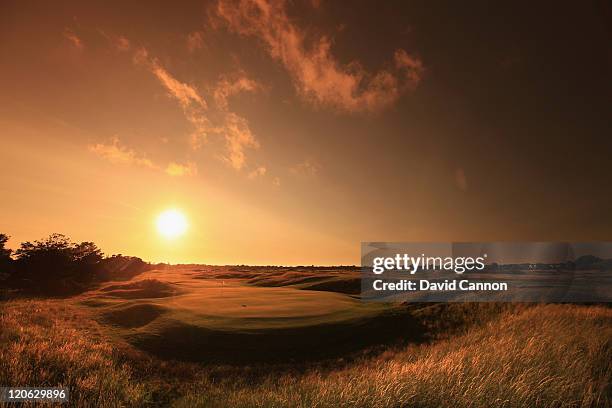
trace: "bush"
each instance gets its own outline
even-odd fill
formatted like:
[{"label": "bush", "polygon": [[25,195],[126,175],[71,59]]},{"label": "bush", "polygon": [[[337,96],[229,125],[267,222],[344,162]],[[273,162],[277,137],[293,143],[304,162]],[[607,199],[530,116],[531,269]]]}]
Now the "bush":
[{"label": "bush", "polygon": [[77,293],[87,288],[96,278],[99,266],[104,257],[101,251],[93,242],[72,243],[65,235],[55,233],[44,239],[31,242],[25,242],[15,251],[16,261],[16,267],[12,277],[13,283],[31,293],[58,295],[65,295]]},{"label": "bush", "polygon": [[9,237],[5,234],[0,234],[0,280],[4,285],[18,290],[22,293],[30,295],[55,296],[65,296],[77,294],[92,288],[97,283],[108,280],[123,279],[129,279],[146,270],[150,266],[139,258],[116,255],[105,258],[101,250],[92,242],[75,243],[63,234],[54,233],[45,239],[22,243],[15,253],[15,261],[11,257],[11,250],[4,247]]},{"label": "bush", "polygon": [[103,259],[100,270],[99,275],[100,280],[104,281],[113,280],[128,280],[148,269],[151,265],[136,257],[124,256],[119,254]]}]

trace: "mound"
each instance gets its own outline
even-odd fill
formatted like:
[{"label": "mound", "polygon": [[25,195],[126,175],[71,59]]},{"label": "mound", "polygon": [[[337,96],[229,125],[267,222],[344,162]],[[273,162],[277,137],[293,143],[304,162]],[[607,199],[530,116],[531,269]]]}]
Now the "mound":
[{"label": "mound", "polygon": [[258,274],[247,281],[249,285],[261,287],[273,287],[292,286],[296,288],[305,290],[324,291],[353,295],[358,295],[361,291],[361,284],[359,276],[359,271],[353,269],[345,270],[318,269],[296,268],[292,268],[288,270],[275,270]]},{"label": "mound", "polygon": [[181,291],[174,285],[167,282],[162,282],[156,279],[144,279],[127,284],[119,285],[112,285],[101,289],[101,291],[106,293],[106,296],[127,299],[159,298],[175,296]]},{"label": "mound", "polygon": [[311,284],[301,286],[301,289],[311,290],[318,291],[325,291],[348,294],[356,295],[361,293],[361,280],[358,278],[341,278],[339,279],[334,279],[320,282],[316,282]]},{"label": "mound", "polygon": [[257,274],[249,273],[238,272],[232,273],[222,273],[218,274],[207,272],[194,277],[197,279],[250,279]]},{"label": "mound", "polygon": [[141,279],[123,284],[114,284],[89,294],[91,300],[104,300],[107,306],[95,308],[100,320],[114,327],[114,332],[145,352],[167,359],[228,363],[283,362],[302,360],[316,360],[343,355],[371,345],[382,344],[391,340],[415,338],[423,332],[416,321],[402,308],[394,308],[381,304],[364,304],[354,297],[321,288],[317,290],[302,290],[304,286],[328,283],[331,289],[348,291],[349,283],[344,282],[349,276],[333,272],[322,274],[283,270],[261,271],[263,277],[276,276],[284,285],[271,287],[250,285],[242,279],[198,279],[198,271],[182,270],[147,271]]},{"label": "mound", "polygon": [[104,321],[117,326],[128,328],[133,328],[145,326],[168,311],[164,307],[152,304],[136,304],[110,311],[102,315]]},{"label": "mound", "polygon": [[316,276],[301,274],[284,274],[279,276],[260,276],[250,279],[248,283],[255,286],[272,287],[285,286],[294,285],[302,283],[314,282],[318,282],[322,280],[329,279],[329,277],[325,276]]}]

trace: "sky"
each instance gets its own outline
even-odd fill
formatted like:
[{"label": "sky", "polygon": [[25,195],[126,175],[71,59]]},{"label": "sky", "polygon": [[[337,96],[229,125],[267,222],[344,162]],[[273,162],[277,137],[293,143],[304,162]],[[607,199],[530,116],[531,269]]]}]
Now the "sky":
[{"label": "sky", "polygon": [[[180,2],[1,2],[0,20],[0,231],[11,236],[10,247],[58,232],[78,241],[95,241],[106,254],[134,255],[153,262],[225,264],[296,265],[359,264],[361,241],[612,241],[611,139],[611,14],[608,2],[553,3],[445,2],[416,1],[354,2],[254,0],[217,0]],[[156,231],[155,218],[168,208],[180,211],[188,219],[188,231],[178,239],[168,240]]]}]

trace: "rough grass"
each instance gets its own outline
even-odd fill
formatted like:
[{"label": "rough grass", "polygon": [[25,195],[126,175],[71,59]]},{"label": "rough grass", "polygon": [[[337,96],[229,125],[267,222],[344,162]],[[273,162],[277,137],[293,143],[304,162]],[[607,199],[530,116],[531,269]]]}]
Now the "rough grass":
[{"label": "rough grass", "polygon": [[[604,307],[553,305],[514,308],[490,315],[492,320],[433,343],[390,349],[380,355],[326,368],[313,366],[305,372],[264,369],[256,370],[252,367],[228,368],[159,361],[134,352],[112,335],[112,331],[94,321],[85,308],[63,301],[16,301],[0,304],[0,385],[68,386],[71,391],[71,406],[96,406],[103,407],[155,405],[185,407],[312,407],[490,407],[610,407],[612,367],[612,309]],[[435,326],[435,316],[447,315],[444,319],[469,320],[469,309],[481,320],[493,308],[474,305],[445,308],[430,307],[420,313]]]},{"label": "rough grass", "polygon": [[387,352],[380,357],[328,373],[314,372],[301,376],[286,375],[279,378],[271,377],[262,384],[256,386],[240,385],[229,389],[202,385],[202,392],[194,392],[175,404],[182,407],[204,406],[265,407],[418,407],[605,407],[610,406],[610,384],[612,373],[612,310],[601,307],[583,307],[564,305],[550,305],[531,308],[515,314],[507,314],[483,327],[472,330],[466,334],[433,344]]},{"label": "rough grass", "polygon": [[115,308],[103,314],[102,317],[104,321],[110,324],[126,328],[135,328],[143,326],[151,322],[166,312],[166,308],[153,304],[142,303],[144,304],[128,304],[128,305]]},{"label": "rough grass", "polygon": [[124,405],[137,406],[147,401],[147,388],[133,379],[128,363],[120,363],[121,359],[113,344],[102,333],[99,327],[79,309],[65,305],[60,301],[17,301],[2,304],[0,312],[0,384],[4,386],[61,386],[70,388],[71,405],[77,406],[115,407]]},{"label": "rough grass", "polygon": [[102,288],[101,292],[105,293],[107,296],[128,299],[159,298],[174,296],[179,293],[179,290],[170,283],[160,281],[156,279],[144,279],[129,283],[117,285],[113,285]]}]

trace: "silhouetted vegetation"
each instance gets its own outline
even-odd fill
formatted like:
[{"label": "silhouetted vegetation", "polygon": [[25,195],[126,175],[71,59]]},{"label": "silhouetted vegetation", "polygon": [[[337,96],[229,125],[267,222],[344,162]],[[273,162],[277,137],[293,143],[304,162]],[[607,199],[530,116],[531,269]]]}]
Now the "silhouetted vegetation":
[{"label": "silhouetted vegetation", "polygon": [[576,269],[583,270],[612,270],[612,259],[604,259],[591,255],[585,255],[576,259],[574,263]]},{"label": "silhouetted vegetation", "polygon": [[10,258],[10,257],[12,251],[4,246],[10,237],[6,234],[0,233],[0,259],[5,259]]},{"label": "silhouetted vegetation", "polygon": [[101,250],[92,242],[75,243],[63,234],[55,233],[41,240],[23,242],[14,253],[14,258],[11,250],[4,247],[9,238],[6,234],[0,234],[0,270],[4,272],[3,284],[24,294],[31,295],[66,296],[77,294],[89,289],[101,282],[116,279],[128,279],[147,269],[148,265],[139,258],[116,255],[105,258]]},{"label": "silhouetted vegetation", "polygon": [[102,281],[115,280],[128,280],[141,273],[151,268],[151,264],[144,262],[141,258],[130,256],[126,256],[120,254],[107,257],[102,260],[98,272],[99,279]]},{"label": "silhouetted vegetation", "polygon": [[6,243],[10,238],[8,235],[0,233],[0,273],[8,273],[12,263],[11,255],[12,251],[11,249],[5,248]]},{"label": "silhouetted vegetation", "polygon": [[0,233],[0,300],[6,296],[7,290],[4,288],[2,288],[2,282],[6,280],[10,276],[13,271],[13,264],[11,256],[12,250],[5,247],[6,243],[10,238],[8,235]]}]

